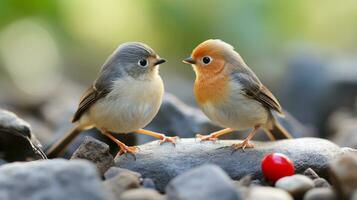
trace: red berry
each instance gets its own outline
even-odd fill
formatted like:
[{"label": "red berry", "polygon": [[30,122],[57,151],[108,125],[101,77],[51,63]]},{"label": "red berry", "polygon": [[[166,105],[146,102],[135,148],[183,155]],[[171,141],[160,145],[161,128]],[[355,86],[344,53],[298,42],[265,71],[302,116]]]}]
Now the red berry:
[{"label": "red berry", "polygon": [[280,153],[274,153],[266,155],[263,159],[261,165],[262,171],[266,179],[270,181],[275,182],[279,179],[286,176],[290,176],[294,174],[295,170],[293,162],[285,155]]}]

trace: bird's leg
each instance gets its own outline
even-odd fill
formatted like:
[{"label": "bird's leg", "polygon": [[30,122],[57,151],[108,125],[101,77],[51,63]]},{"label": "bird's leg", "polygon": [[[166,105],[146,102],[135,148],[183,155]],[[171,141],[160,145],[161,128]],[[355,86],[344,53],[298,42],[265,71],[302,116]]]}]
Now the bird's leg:
[{"label": "bird's leg", "polygon": [[260,127],[260,125],[256,126],[255,126],[252,131],[251,131],[247,137],[242,143],[234,144],[233,143],[232,147],[234,150],[235,151],[239,149],[243,149],[243,152],[245,148],[253,148],[254,146],[250,141],[255,135]]},{"label": "bird's leg", "polygon": [[143,134],[155,137],[161,140],[158,142],[161,144],[167,142],[169,142],[175,145],[177,140],[180,138],[178,136],[172,137],[165,136],[164,134],[159,133],[143,129],[139,129],[134,132],[138,133]]},{"label": "bird's leg", "polygon": [[120,148],[119,155],[125,154],[128,153],[135,154],[138,150],[139,148],[135,146],[132,146],[130,147],[126,145],[122,142],[116,138],[109,132],[105,130],[102,129],[101,132],[108,137],[117,144]]},{"label": "bird's leg", "polygon": [[202,141],[217,141],[218,137],[220,136],[234,131],[234,129],[228,128],[225,129],[211,133],[212,134],[206,135],[196,134],[196,138],[198,138]]}]

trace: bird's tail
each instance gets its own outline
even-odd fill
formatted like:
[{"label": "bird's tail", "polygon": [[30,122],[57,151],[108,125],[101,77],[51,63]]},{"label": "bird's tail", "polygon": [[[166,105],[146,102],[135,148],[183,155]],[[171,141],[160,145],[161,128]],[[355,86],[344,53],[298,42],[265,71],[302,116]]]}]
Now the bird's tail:
[{"label": "bird's tail", "polygon": [[78,127],[76,127],[68,133],[58,141],[55,143],[48,149],[47,154],[48,158],[53,158],[58,157],[61,153],[65,152],[64,151],[73,140],[82,132],[82,128]]},{"label": "bird's tail", "polygon": [[268,136],[271,140],[289,139],[291,139],[294,137],[277,121],[279,120],[273,119],[272,124],[272,128],[270,129],[264,129],[264,130]]}]

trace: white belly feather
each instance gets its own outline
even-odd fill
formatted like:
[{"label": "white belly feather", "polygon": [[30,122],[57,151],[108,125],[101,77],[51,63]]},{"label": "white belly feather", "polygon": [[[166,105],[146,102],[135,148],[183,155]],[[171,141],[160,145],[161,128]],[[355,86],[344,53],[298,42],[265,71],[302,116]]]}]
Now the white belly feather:
[{"label": "white belly feather", "polygon": [[105,128],[106,130],[118,133],[124,133],[131,132],[144,127],[155,117],[160,107],[162,100],[164,89],[161,78],[158,74],[155,78],[150,81],[137,80],[130,77],[121,79],[114,82],[112,91],[104,98],[95,103],[92,107],[89,113],[88,118],[95,127],[100,128]]},{"label": "white belly feather", "polygon": [[230,85],[230,98],[228,98],[222,102],[213,104],[214,103],[207,102],[200,107],[210,120],[219,125],[226,128],[230,128],[238,130],[243,130],[251,128],[257,125],[263,125],[267,123],[269,116],[267,110],[258,101],[248,98],[242,94],[241,86],[236,83]]}]

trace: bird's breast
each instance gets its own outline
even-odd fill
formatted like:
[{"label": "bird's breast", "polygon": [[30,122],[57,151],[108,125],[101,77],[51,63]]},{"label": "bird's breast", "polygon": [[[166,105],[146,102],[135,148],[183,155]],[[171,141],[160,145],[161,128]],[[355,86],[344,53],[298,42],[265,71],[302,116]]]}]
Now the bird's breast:
[{"label": "bird's breast", "polygon": [[131,78],[118,80],[113,83],[112,90],[105,98],[95,104],[93,112],[91,112],[91,118],[96,126],[105,128],[114,132],[127,133],[142,128],[148,124],[156,115],[160,107],[162,100],[164,89],[161,78],[159,76],[149,81],[136,80]]},{"label": "bird's breast", "polygon": [[229,78],[226,76],[222,75],[210,76],[206,76],[198,75],[196,78],[194,88],[194,93],[198,104],[213,103],[213,104],[222,102],[224,99],[228,97],[229,87]]}]

